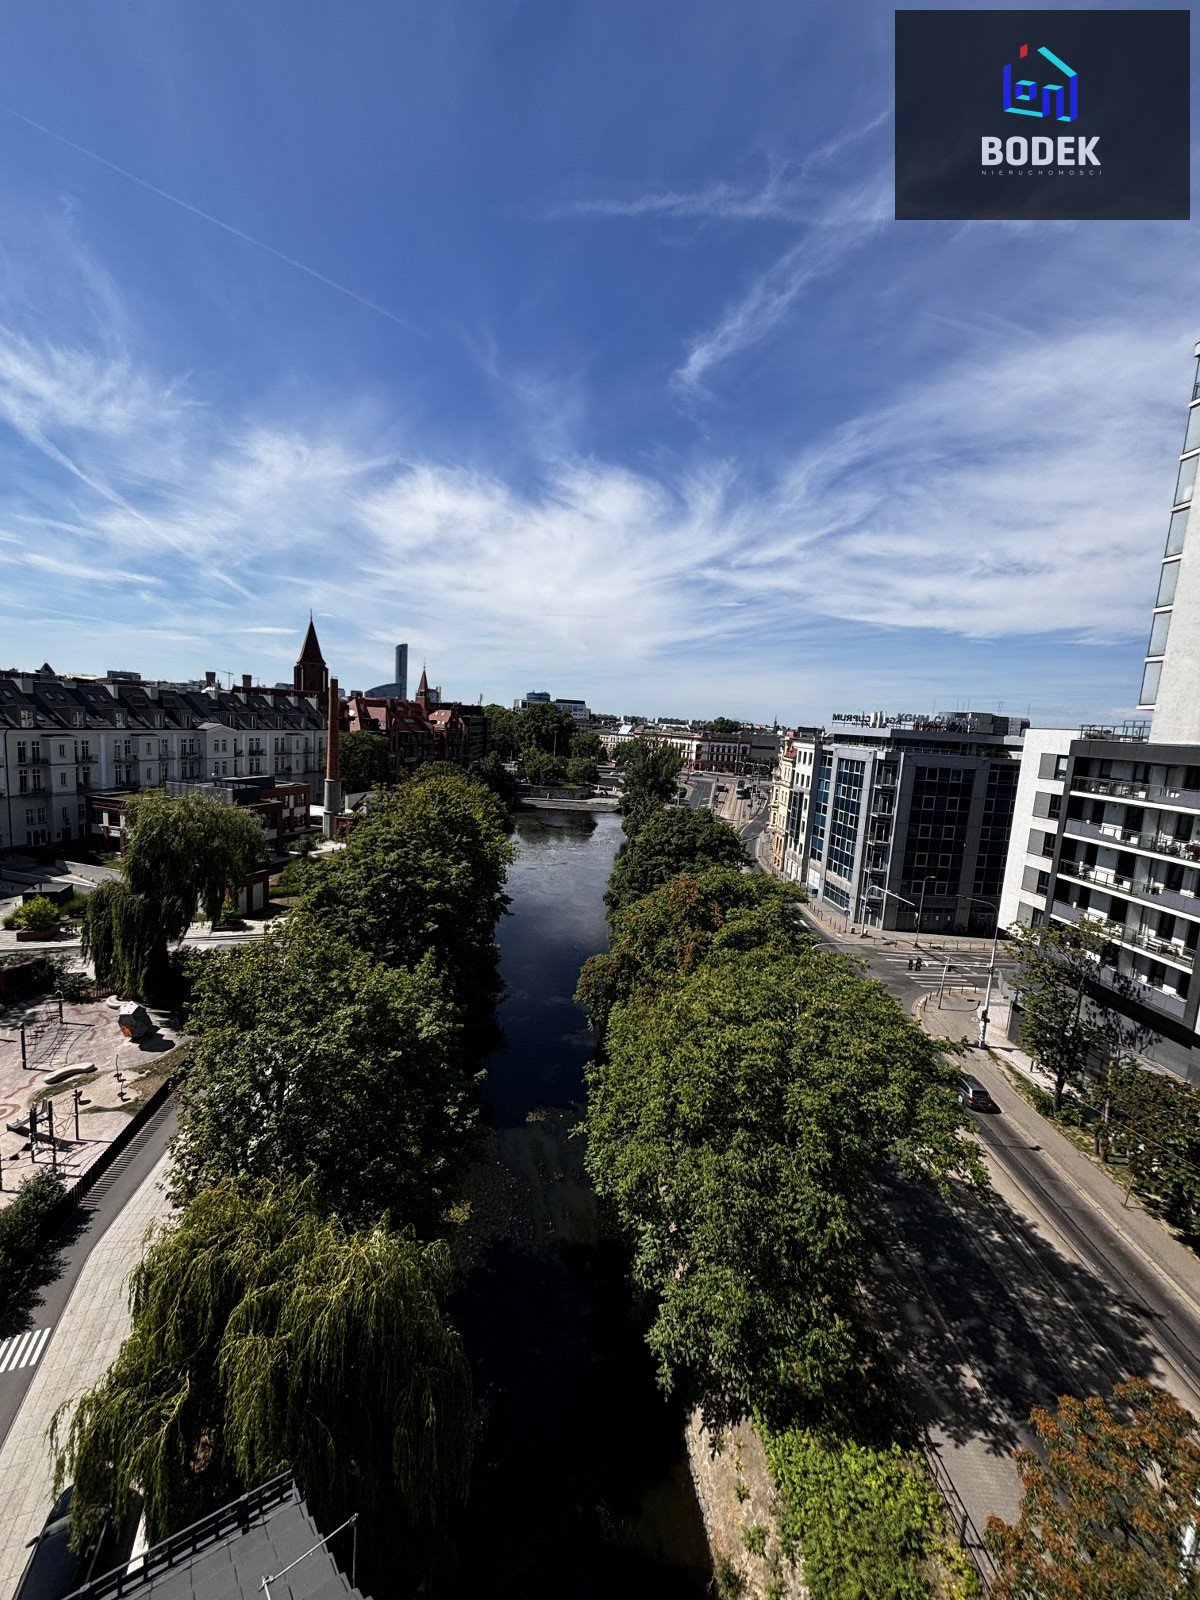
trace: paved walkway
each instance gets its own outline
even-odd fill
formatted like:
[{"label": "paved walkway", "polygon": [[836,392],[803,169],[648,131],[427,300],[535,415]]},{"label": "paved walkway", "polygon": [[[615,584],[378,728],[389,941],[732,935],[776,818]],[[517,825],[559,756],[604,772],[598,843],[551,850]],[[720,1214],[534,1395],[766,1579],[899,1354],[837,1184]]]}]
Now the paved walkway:
[{"label": "paved walkway", "polygon": [[52,1503],[53,1462],[46,1434],[49,1420],[61,1402],[77,1397],[95,1383],[115,1357],[130,1325],[127,1291],[128,1276],[140,1257],[147,1228],[170,1209],[162,1188],[170,1157],[164,1155],[92,1252],[47,1346],[20,1410],[0,1451],[0,1596],[12,1596],[28,1559],[28,1544],[40,1532]]}]

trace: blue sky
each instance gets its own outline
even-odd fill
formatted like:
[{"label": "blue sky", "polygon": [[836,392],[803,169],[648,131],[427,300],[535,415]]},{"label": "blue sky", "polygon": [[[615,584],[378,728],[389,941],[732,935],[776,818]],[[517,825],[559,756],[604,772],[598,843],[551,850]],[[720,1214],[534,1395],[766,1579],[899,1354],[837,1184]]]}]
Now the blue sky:
[{"label": "blue sky", "polygon": [[899,224],[891,220],[892,10],[882,7],[716,0],[437,1],[185,0],[11,0],[0,20],[0,664],[194,677],[207,668],[286,679],[312,606],[330,669],[353,688],[386,679],[397,639],[450,695],[504,699],[541,686],[609,710],[819,720],[835,709],[998,707],[1051,723],[1127,715],[1136,693],[1199,333],[1196,223]]}]

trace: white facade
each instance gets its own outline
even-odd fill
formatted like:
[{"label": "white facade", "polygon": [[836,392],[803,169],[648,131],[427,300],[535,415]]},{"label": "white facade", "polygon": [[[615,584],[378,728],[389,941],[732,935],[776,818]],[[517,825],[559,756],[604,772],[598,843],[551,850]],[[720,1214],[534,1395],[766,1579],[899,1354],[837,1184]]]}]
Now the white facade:
[{"label": "white facade", "polygon": [[1153,712],[1150,739],[1157,744],[1200,744],[1200,552],[1197,548],[1200,531],[1189,529],[1196,494],[1200,486],[1200,343],[1195,348],[1198,361],[1189,406],[1164,555],[1161,567],[1139,701],[1141,708]]},{"label": "white facade", "polygon": [[1006,928],[1015,923],[1040,923],[1046,920],[1047,899],[1071,741],[1079,737],[1079,729],[1029,729],[1025,733],[1000,905],[999,927]]}]

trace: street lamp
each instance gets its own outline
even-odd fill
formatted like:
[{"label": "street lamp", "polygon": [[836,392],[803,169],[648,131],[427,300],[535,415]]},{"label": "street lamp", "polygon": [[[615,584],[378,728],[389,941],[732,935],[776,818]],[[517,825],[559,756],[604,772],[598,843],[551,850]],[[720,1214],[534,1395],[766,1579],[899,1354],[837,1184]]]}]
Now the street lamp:
[{"label": "street lamp", "polygon": [[908,899],[892,891],[874,886],[869,886],[863,893],[860,904],[860,911],[863,904],[872,905],[877,903],[875,895],[880,902],[889,897],[897,899],[915,909],[915,903]]},{"label": "street lamp", "polygon": [[971,903],[983,904],[995,913],[995,923],[988,968],[984,1005],[980,1017],[980,1029],[978,1043],[978,1048],[986,1048],[986,1035],[994,974],[998,939],[1000,930],[999,925],[999,909],[997,903],[972,896],[968,898]]}]

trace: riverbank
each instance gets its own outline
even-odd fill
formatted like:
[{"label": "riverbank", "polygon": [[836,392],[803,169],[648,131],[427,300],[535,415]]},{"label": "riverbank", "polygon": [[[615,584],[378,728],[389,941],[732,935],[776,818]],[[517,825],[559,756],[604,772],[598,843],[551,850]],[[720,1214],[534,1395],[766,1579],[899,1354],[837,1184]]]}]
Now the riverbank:
[{"label": "riverbank", "polygon": [[528,795],[518,793],[513,803],[517,810],[546,810],[603,814],[618,812],[620,807],[619,797],[598,795],[586,799]]}]

